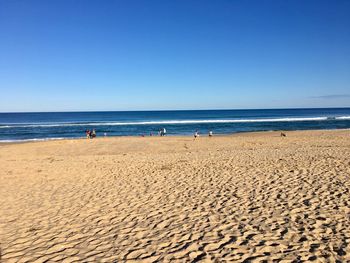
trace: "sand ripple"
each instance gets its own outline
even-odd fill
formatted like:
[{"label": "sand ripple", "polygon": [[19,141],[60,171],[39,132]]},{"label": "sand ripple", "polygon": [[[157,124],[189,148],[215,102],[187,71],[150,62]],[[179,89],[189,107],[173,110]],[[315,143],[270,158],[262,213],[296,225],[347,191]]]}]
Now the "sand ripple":
[{"label": "sand ripple", "polygon": [[187,262],[236,262],[292,262],[337,262],[350,261],[350,131],[290,132],[286,138],[281,138],[272,133],[209,138],[200,138],[196,142],[189,138],[115,138],[88,141],[80,140],[0,146],[0,234],[1,262],[166,262],[170,261]]}]

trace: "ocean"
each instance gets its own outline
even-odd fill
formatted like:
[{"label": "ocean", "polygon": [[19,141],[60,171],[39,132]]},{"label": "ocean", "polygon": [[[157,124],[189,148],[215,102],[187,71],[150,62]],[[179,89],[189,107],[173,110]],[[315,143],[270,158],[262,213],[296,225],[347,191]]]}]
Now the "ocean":
[{"label": "ocean", "polygon": [[197,129],[201,135],[206,135],[211,129],[214,134],[228,134],[240,132],[286,130],[345,129],[350,129],[350,108],[319,108],[315,109],[280,109],[226,110],[189,110],[167,111],[121,111],[99,112],[53,112],[31,113],[0,113],[0,142],[29,141],[85,137],[85,131],[95,129],[98,136],[142,136],[157,135],[159,130],[163,128],[167,129],[167,135],[192,135]]}]

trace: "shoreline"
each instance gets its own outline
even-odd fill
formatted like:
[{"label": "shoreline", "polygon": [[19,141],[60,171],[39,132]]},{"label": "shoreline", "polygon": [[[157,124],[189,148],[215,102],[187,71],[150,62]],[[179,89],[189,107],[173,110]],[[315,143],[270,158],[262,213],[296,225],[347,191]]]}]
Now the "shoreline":
[{"label": "shoreline", "polygon": [[[320,129],[298,130],[285,130],[253,131],[245,131],[233,133],[223,134],[213,134],[213,138],[216,137],[232,137],[245,135],[250,136],[255,136],[259,135],[266,134],[276,133],[276,136],[282,132],[286,134],[288,133],[303,132],[314,132],[321,131],[319,132],[345,131],[349,131],[350,128],[345,128],[343,129]],[[0,141],[0,146],[17,144],[40,143],[50,142],[67,141],[74,141],[89,140],[83,136],[82,137],[72,138],[42,138],[44,139],[39,138],[27,139],[15,141],[8,140]],[[91,140],[112,139],[121,138],[162,138],[162,137],[158,135],[149,136],[149,135],[145,136],[139,135],[123,135],[119,136],[118,135],[114,136],[99,136],[93,139],[88,139]],[[163,137],[170,138],[193,138],[193,135],[167,135]],[[209,136],[207,134],[203,135],[200,134],[199,138],[204,138]]]}]

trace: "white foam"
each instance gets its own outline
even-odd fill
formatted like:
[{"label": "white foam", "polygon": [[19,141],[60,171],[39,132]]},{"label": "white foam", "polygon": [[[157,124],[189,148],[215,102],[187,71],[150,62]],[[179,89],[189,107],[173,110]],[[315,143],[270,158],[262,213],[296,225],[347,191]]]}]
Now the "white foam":
[{"label": "white foam", "polygon": [[[0,140],[0,143],[10,143],[27,142],[32,142],[47,141],[56,140],[60,140],[69,139],[67,138],[59,137],[61,138],[41,138],[25,139],[21,139],[5,140]],[[71,137],[70,139],[72,139]]]},{"label": "white foam", "polygon": [[341,117],[336,117],[336,119],[343,120],[350,120],[350,116],[339,116]]}]

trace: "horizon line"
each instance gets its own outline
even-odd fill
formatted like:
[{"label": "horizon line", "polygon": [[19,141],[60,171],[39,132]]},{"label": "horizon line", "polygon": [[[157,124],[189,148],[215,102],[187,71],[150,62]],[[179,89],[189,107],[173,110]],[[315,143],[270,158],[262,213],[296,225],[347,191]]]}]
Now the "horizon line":
[{"label": "horizon line", "polygon": [[227,108],[205,109],[174,109],[154,110],[156,109],[150,110],[72,110],[64,111],[66,110],[60,111],[24,111],[0,112],[0,114],[24,113],[72,113],[93,112],[157,112],[178,111],[214,111],[235,110],[283,110],[304,109],[346,109],[350,108],[350,106],[342,106],[338,107],[299,107],[277,108]]}]

